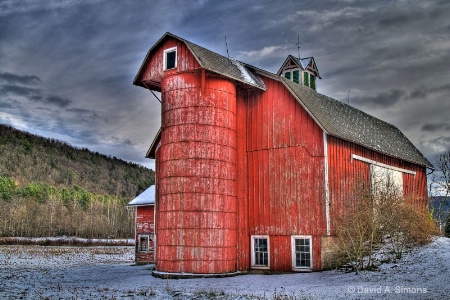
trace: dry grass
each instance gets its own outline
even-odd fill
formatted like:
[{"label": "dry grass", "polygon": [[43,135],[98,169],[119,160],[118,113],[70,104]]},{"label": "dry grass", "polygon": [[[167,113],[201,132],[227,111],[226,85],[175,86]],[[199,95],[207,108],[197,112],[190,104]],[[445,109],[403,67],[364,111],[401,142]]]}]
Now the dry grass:
[{"label": "dry grass", "polygon": [[0,237],[0,245],[28,245],[51,246],[134,246],[134,240],[120,239],[88,239],[73,237],[63,237],[59,238],[55,237],[41,238],[32,238],[10,237]]}]

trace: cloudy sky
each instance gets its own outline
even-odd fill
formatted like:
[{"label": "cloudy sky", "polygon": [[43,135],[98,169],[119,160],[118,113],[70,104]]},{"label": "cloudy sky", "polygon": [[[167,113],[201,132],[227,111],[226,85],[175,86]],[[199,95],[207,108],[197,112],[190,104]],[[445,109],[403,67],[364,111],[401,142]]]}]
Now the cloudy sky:
[{"label": "cloudy sky", "polygon": [[300,53],[301,57],[314,56],[322,78],[317,84],[319,92],[345,102],[395,125],[433,162],[438,154],[450,149],[450,3],[446,1],[293,1],[260,0],[248,1],[231,0],[223,1],[172,1],[144,0],[128,1],[74,0],[49,1],[33,0],[0,0],[0,123],[12,125],[19,129],[62,140],[79,147],[84,147],[154,168],[154,161],[143,158],[160,125],[160,103],[145,89],[133,86],[132,82],[149,48],[167,31],[226,56],[225,39],[226,35],[230,57],[275,73],[289,54],[297,55],[297,40],[299,34],[301,43]]}]

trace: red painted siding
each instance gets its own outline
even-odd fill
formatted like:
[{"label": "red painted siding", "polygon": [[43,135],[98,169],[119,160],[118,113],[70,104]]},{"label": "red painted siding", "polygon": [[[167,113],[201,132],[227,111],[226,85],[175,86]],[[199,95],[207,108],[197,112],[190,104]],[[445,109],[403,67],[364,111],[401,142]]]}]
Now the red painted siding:
[{"label": "red painted siding", "polygon": [[237,203],[238,207],[237,214],[237,225],[238,229],[237,244],[237,270],[246,270],[250,269],[250,242],[249,219],[249,201],[248,194],[249,190],[248,179],[247,138],[247,125],[246,114],[247,91],[243,89],[238,89],[237,92],[236,110],[237,130],[237,180]]},{"label": "red painted siding", "polygon": [[136,209],[136,244],[136,248],[135,257],[136,263],[152,263],[155,261],[154,254],[154,242],[150,242],[149,248],[149,252],[140,252],[138,248],[139,242],[139,235],[148,235],[153,237],[155,231],[154,224],[155,224],[154,219],[154,206],[137,206]]},{"label": "red painted siding", "polygon": [[[320,238],[325,232],[324,169],[323,134],[320,128],[280,82],[264,77],[267,92],[251,92],[244,90],[238,92],[238,170],[242,170],[238,176],[247,181],[248,185],[238,184],[238,202],[244,204],[239,206],[239,234],[238,247],[240,255],[239,269],[250,269],[250,235],[270,235],[271,270],[292,271],[291,235],[313,235],[313,252],[315,257],[320,257]],[[320,260],[314,260],[314,269],[320,269]]]},{"label": "red painted siding", "polygon": [[154,233],[154,206],[139,206],[135,209],[137,209],[136,214],[136,233]]}]

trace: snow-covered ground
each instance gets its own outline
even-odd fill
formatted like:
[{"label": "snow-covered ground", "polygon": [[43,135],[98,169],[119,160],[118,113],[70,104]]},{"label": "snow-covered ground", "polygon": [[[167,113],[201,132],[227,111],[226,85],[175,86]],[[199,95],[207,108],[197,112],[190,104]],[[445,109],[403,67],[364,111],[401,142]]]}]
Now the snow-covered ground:
[{"label": "snow-covered ground", "polygon": [[183,299],[450,299],[450,238],[438,237],[429,245],[412,250],[396,263],[383,264],[378,271],[364,272],[359,275],[332,270],[323,272],[274,275],[245,275],[225,278],[193,279],[171,280],[151,277],[150,265],[138,266],[133,265],[133,247],[108,246],[104,247],[54,247],[32,246],[0,246],[0,299]]}]

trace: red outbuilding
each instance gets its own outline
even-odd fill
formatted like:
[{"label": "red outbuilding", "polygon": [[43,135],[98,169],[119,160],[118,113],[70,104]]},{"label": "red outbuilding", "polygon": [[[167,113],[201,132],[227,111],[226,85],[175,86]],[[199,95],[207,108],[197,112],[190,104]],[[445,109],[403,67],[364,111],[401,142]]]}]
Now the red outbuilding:
[{"label": "red outbuilding", "polygon": [[425,206],[427,196],[426,170],[433,166],[396,127],[348,105],[316,92],[317,82],[320,77],[314,58],[287,57],[277,74],[262,70],[239,61],[220,55],[170,33],[165,33],[148,52],[134,81],[135,85],[161,93],[161,127],[146,156],[155,159],[156,171],[155,233],[156,237],[156,276],[225,276],[253,270],[277,271],[307,271],[320,270],[326,267],[326,256],[332,246],[337,220],[345,214],[347,205],[359,182],[370,184],[371,173],[380,170],[396,179],[404,195]]},{"label": "red outbuilding", "polygon": [[155,186],[152,185],[138,196],[127,204],[127,207],[135,207],[135,264],[141,264],[154,263],[155,259],[154,255],[155,251],[155,224],[154,219],[155,212],[154,208],[155,204]]}]

